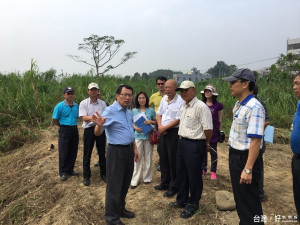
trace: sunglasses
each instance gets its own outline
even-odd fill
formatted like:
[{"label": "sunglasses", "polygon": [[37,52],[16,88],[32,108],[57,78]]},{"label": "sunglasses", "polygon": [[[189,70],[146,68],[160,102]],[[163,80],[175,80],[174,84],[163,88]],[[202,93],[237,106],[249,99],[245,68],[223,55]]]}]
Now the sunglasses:
[{"label": "sunglasses", "polygon": [[166,83],[157,83],[157,85],[164,85]]},{"label": "sunglasses", "polygon": [[70,95],[74,95],[74,92],[68,92],[65,94]]}]

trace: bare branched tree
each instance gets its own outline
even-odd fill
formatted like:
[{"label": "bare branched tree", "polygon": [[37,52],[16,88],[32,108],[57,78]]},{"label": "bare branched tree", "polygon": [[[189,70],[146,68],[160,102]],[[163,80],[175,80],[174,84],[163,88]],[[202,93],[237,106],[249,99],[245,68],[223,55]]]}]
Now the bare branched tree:
[{"label": "bare branched tree", "polygon": [[[93,67],[96,69],[96,76],[98,76],[118,67],[126,62],[130,59],[134,57],[137,52],[129,52],[125,53],[120,62],[116,65],[106,65],[113,58],[119,51],[121,47],[125,42],[124,40],[117,40],[112,36],[103,36],[101,37],[97,35],[92,35],[89,37],[83,39],[84,43],[80,43],[78,46],[78,51],[79,49],[93,55],[92,56],[93,63],[83,59],[79,56],[75,55],[67,55],[78,62],[84,63]],[[100,68],[107,66],[102,72],[99,72]]]}]

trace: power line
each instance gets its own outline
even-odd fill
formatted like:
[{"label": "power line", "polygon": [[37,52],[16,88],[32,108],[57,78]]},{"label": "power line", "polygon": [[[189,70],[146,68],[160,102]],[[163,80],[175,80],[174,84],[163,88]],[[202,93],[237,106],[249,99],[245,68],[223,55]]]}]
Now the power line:
[{"label": "power line", "polygon": [[272,58],[265,59],[263,60],[255,61],[251,62],[238,65],[236,66],[242,66],[252,64],[266,61],[274,59],[278,59],[280,57],[274,57]]},{"label": "power line", "polygon": [[[237,67],[247,65],[253,64],[261,62],[268,61],[273,59],[277,59],[281,57],[278,56],[276,57],[274,57],[266,59],[254,61],[250,62],[237,65],[236,65]],[[208,71],[208,69],[201,69],[198,71]],[[191,69],[186,69],[188,70],[177,70],[180,71],[188,71]]]}]

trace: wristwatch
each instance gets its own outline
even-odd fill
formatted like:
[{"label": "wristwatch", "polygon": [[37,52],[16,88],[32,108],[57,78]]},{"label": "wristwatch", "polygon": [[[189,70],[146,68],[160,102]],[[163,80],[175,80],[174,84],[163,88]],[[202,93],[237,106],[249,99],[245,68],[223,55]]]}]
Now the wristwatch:
[{"label": "wristwatch", "polygon": [[252,170],[244,168],[245,173],[248,174],[252,174]]}]

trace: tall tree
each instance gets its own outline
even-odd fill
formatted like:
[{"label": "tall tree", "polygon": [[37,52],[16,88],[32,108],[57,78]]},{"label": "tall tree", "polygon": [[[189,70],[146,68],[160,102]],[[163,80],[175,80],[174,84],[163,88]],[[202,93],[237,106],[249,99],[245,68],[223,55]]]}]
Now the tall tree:
[{"label": "tall tree", "polygon": [[[123,57],[118,64],[114,65],[107,65],[106,64],[111,61],[114,57],[119,51],[122,46],[125,42],[124,40],[120,39],[116,40],[113,36],[103,36],[101,37],[97,35],[92,35],[89,37],[83,39],[83,43],[78,43],[78,50],[84,51],[92,55],[92,62],[83,59],[79,56],[75,55],[67,55],[78,62],[84,63],[93,67],[96,69],[96,77],[107,72],[112,69],[114,69],[123,64],[133,57],[138,53],[136,52],[129,52],[125,53]],[[106,66],[106,68],[101,72],[99,72],[100,68]]]},{"label": "tall tree", "polygon": [[235,65],[231,65],[229,66],[223,61],[218,61],[216,65],[215,66],[210,68],[207,72],[207,73],[212,75],[213,78],[219,77],[223,77],[231,74],[238,69],[237,68]]}]

